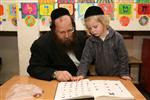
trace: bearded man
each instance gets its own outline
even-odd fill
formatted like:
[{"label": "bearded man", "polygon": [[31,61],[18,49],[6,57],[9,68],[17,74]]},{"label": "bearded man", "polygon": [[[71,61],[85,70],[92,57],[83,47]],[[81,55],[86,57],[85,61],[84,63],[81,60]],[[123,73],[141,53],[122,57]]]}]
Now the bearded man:
[{"label": "bearded man", "polygon": [[85,42],[87,38],[87,34],[83,32],[80,32],[76,31],[76,28],[75,23],[68,10],[64,8],[58,8],[54,10],[53,10],[51,14],[51,22],[52,20],[50,27],[51,31],[43,35],[33,42],[31,49],[31,56],[27,70],[30,76],[40,79],[45,80],[51,80],[56,79],[59,81],[68,81],[72,80],[73,76],[75,76],[77,72],[79,63],[85,43]]}]

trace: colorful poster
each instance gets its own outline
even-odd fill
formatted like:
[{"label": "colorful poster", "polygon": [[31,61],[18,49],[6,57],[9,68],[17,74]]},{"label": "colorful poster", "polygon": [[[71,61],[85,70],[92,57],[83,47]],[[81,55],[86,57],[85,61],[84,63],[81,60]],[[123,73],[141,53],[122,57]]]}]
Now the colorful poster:
[{"label": "colorful poster", "polygon": [[7,6],[9,6],[8,9],[10,18],[11,17],[17,16],[17,11],[18,13],[17,9],[18,10],[17,4],[11,4]]},{"label": "colorful poster", "polygon": [[34,26],[36,21],[34,16],[32,15],[27,15],[25,18],[25,22],[28,27],[30,27]]},{"label": "colorful poster", "polygon": [[3,16],[4,12],[4,10],[3,5],[0,4],[0,26],[2,23],[2,17],[1,16]]},{"label": "colorful poster", "polygon": [[0,4],[0,15],[1,17],[4,13],[4,10],[3,5]]},{"label": "colorful poster", "polygon": [[78,3],[77,11],[78,13],[78,17],[82,19],[84,15],[87,8],[94,5],[94,3]]},{"label": "colorful poster", "polygon": [[57,0],[57,3],[75,3],[75,0]]},{"label": "colorful poster", "polygon": [[39,10],[40,8],[39,12],[40,16],[50,16],[50,15],[52,11],[53,9],[54,11],[54,4],[39,4]]},{"label": "colorful poster", "polygon": [[141,16],[139,20],[139,24],[142,26],[144,26],[148,25],[149,21],[149,18],[146,16]]},{"label": "colorful poster", "polygon": [[130,4],[119,4],[119,14],[122,15],[131,15],[132,12],[131,11],[132,7],[131,9],[132,5]]},{"label": "colorful poster", "polygon": [[122,18],[121,16],[119,20],[121,25],[126,27],[126,25],[127,27],[130,22],[130,18],[126,16],[122,16]]},{"label": "colorful poster", "polygon": [[95,0],[77,0],[78,3],[95,3]]},{"label": "colorful poster", "polygon": [[36,19],[38,16],[38,14],[37,9],[38,11],[37,7],[37,3],[21,3],[22,14],[22,18],[24,18],[28,15],[33,15]]},{"label": "colorful poster", "polygon": [[135,0],[136,3],[150,3],[150,0]]},{"label": "colorful poster", "polygon": [[117,5],[117,16],[118,18],[116,19],[119,19],[121,25],[126,27],[126,25],[127,27],[133,17],[133,3],[116,3]]},{"label": "colorful poster", "polygon": [[62,7],[68,9],[71,15],[74,16],[74,4],[70,4],[68,3],[66,4],[58,4],[58,7]]},{"label": "colorful poster", "polygon": [[131,3],[129,2],[133,3],[135,1],[133,0],[114,0],[115,3]]},{"label": "colorful poster", "polygon": [[136,13],[138,19],[141,15],[146,15],[150,17],[150,4],[137,4],[137,15]]},{"label": "colorful poster", "polygon": [[46,26],[49,27],[50,25],[50,21],[51,21],[50,17],[46,16],[42,16],[41,20],[41,24],[42,26]]},{"label": "colorful poster", "polygon": [[150,5],[148,2],[147,4],[145,3],[141,4],[143,3],[139,4],[137,4],[136,18],[138,18],[139,22],[139,23],[141,26],[145,26],[148,25],[150,16]]},{"label": "colorful poster", "polygon": [[116,14],[117,18],[120,18],[122,16],[128,16],[130,18],[134,17],[133,16],[133,3],[115,3],[116,7]]},{"label": "colorful poster", "polygon": [[96,0],[96,3],[114,3],[114,0]]},{"label": "colorful poster", "polygon": [[38,3],[47,3],[45,4],[50,3],[55,3],[55,0],[38,0]]},{"label": "colorful poster", "polygon": [[9,4],[8,7],[8,18],[14,26],[17,26],[17,22],[18,14],[18,5],[16,4]]},{"label": "colorful poster", "polygon": [[114,4],[112,3],[99,3],[98,6],[102,8],[104,12],[105,15],[109,15],[112,20],[114,20]]}]

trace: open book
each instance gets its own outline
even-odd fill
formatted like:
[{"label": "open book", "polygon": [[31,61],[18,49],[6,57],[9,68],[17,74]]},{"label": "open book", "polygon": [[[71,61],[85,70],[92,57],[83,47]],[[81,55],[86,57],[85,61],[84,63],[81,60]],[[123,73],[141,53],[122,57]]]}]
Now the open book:
[{"label": "open book", "polygon": [[93,100],[134,100],[134,96],[131,95],[131,94],[124,86],[120,81],[108,80],[93,80],[91,81],[87,79],[84,79],[84,80],[73,82],[62,82],[58,83],[58,84],[55,96],[55,100],[70,100],[81,99],[88,100],[88,98],[92,98],[90,100],[93,98]]}]

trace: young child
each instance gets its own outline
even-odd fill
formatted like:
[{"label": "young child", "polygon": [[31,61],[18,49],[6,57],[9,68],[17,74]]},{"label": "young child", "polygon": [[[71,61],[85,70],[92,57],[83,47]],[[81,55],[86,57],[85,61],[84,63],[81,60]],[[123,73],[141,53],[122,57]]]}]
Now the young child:
[{"label": "young child", "polygon": [[72,80],[79,80],[85,78],[87,74],[89,64],[91,64],[91,62],[94,62],[95,68],[97,75],[102,76],[119,76],[124,79],[131,79],[129,76],[128,57],[127,51],[123,42],[123,37],[117,32],[112,29],[109,25],[109,20],[107,16],[105,16],[103,11],[100,7],[96,6],[91,6],[86,10],[84,18],[86,28],[91,35],[92,36],[87,39],[83,52],[80,63],[77,75],[79,75]]}]

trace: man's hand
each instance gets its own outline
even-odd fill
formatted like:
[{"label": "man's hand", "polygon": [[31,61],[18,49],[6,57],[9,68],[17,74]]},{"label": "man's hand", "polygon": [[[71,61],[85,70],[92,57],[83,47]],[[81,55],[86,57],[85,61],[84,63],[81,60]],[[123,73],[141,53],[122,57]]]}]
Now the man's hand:
[{"label": "man's hand", "polygon": [[82,76],[74,76],[74,78],[73,76],[71,80],[74,81],[78,81],[84,79],[84,77]]},{"label": "man's hand", "polygon": [[55,72],[56,78],[58,81],[70,81],[72,79],[72,75],[67,71],[57,71]]}]

